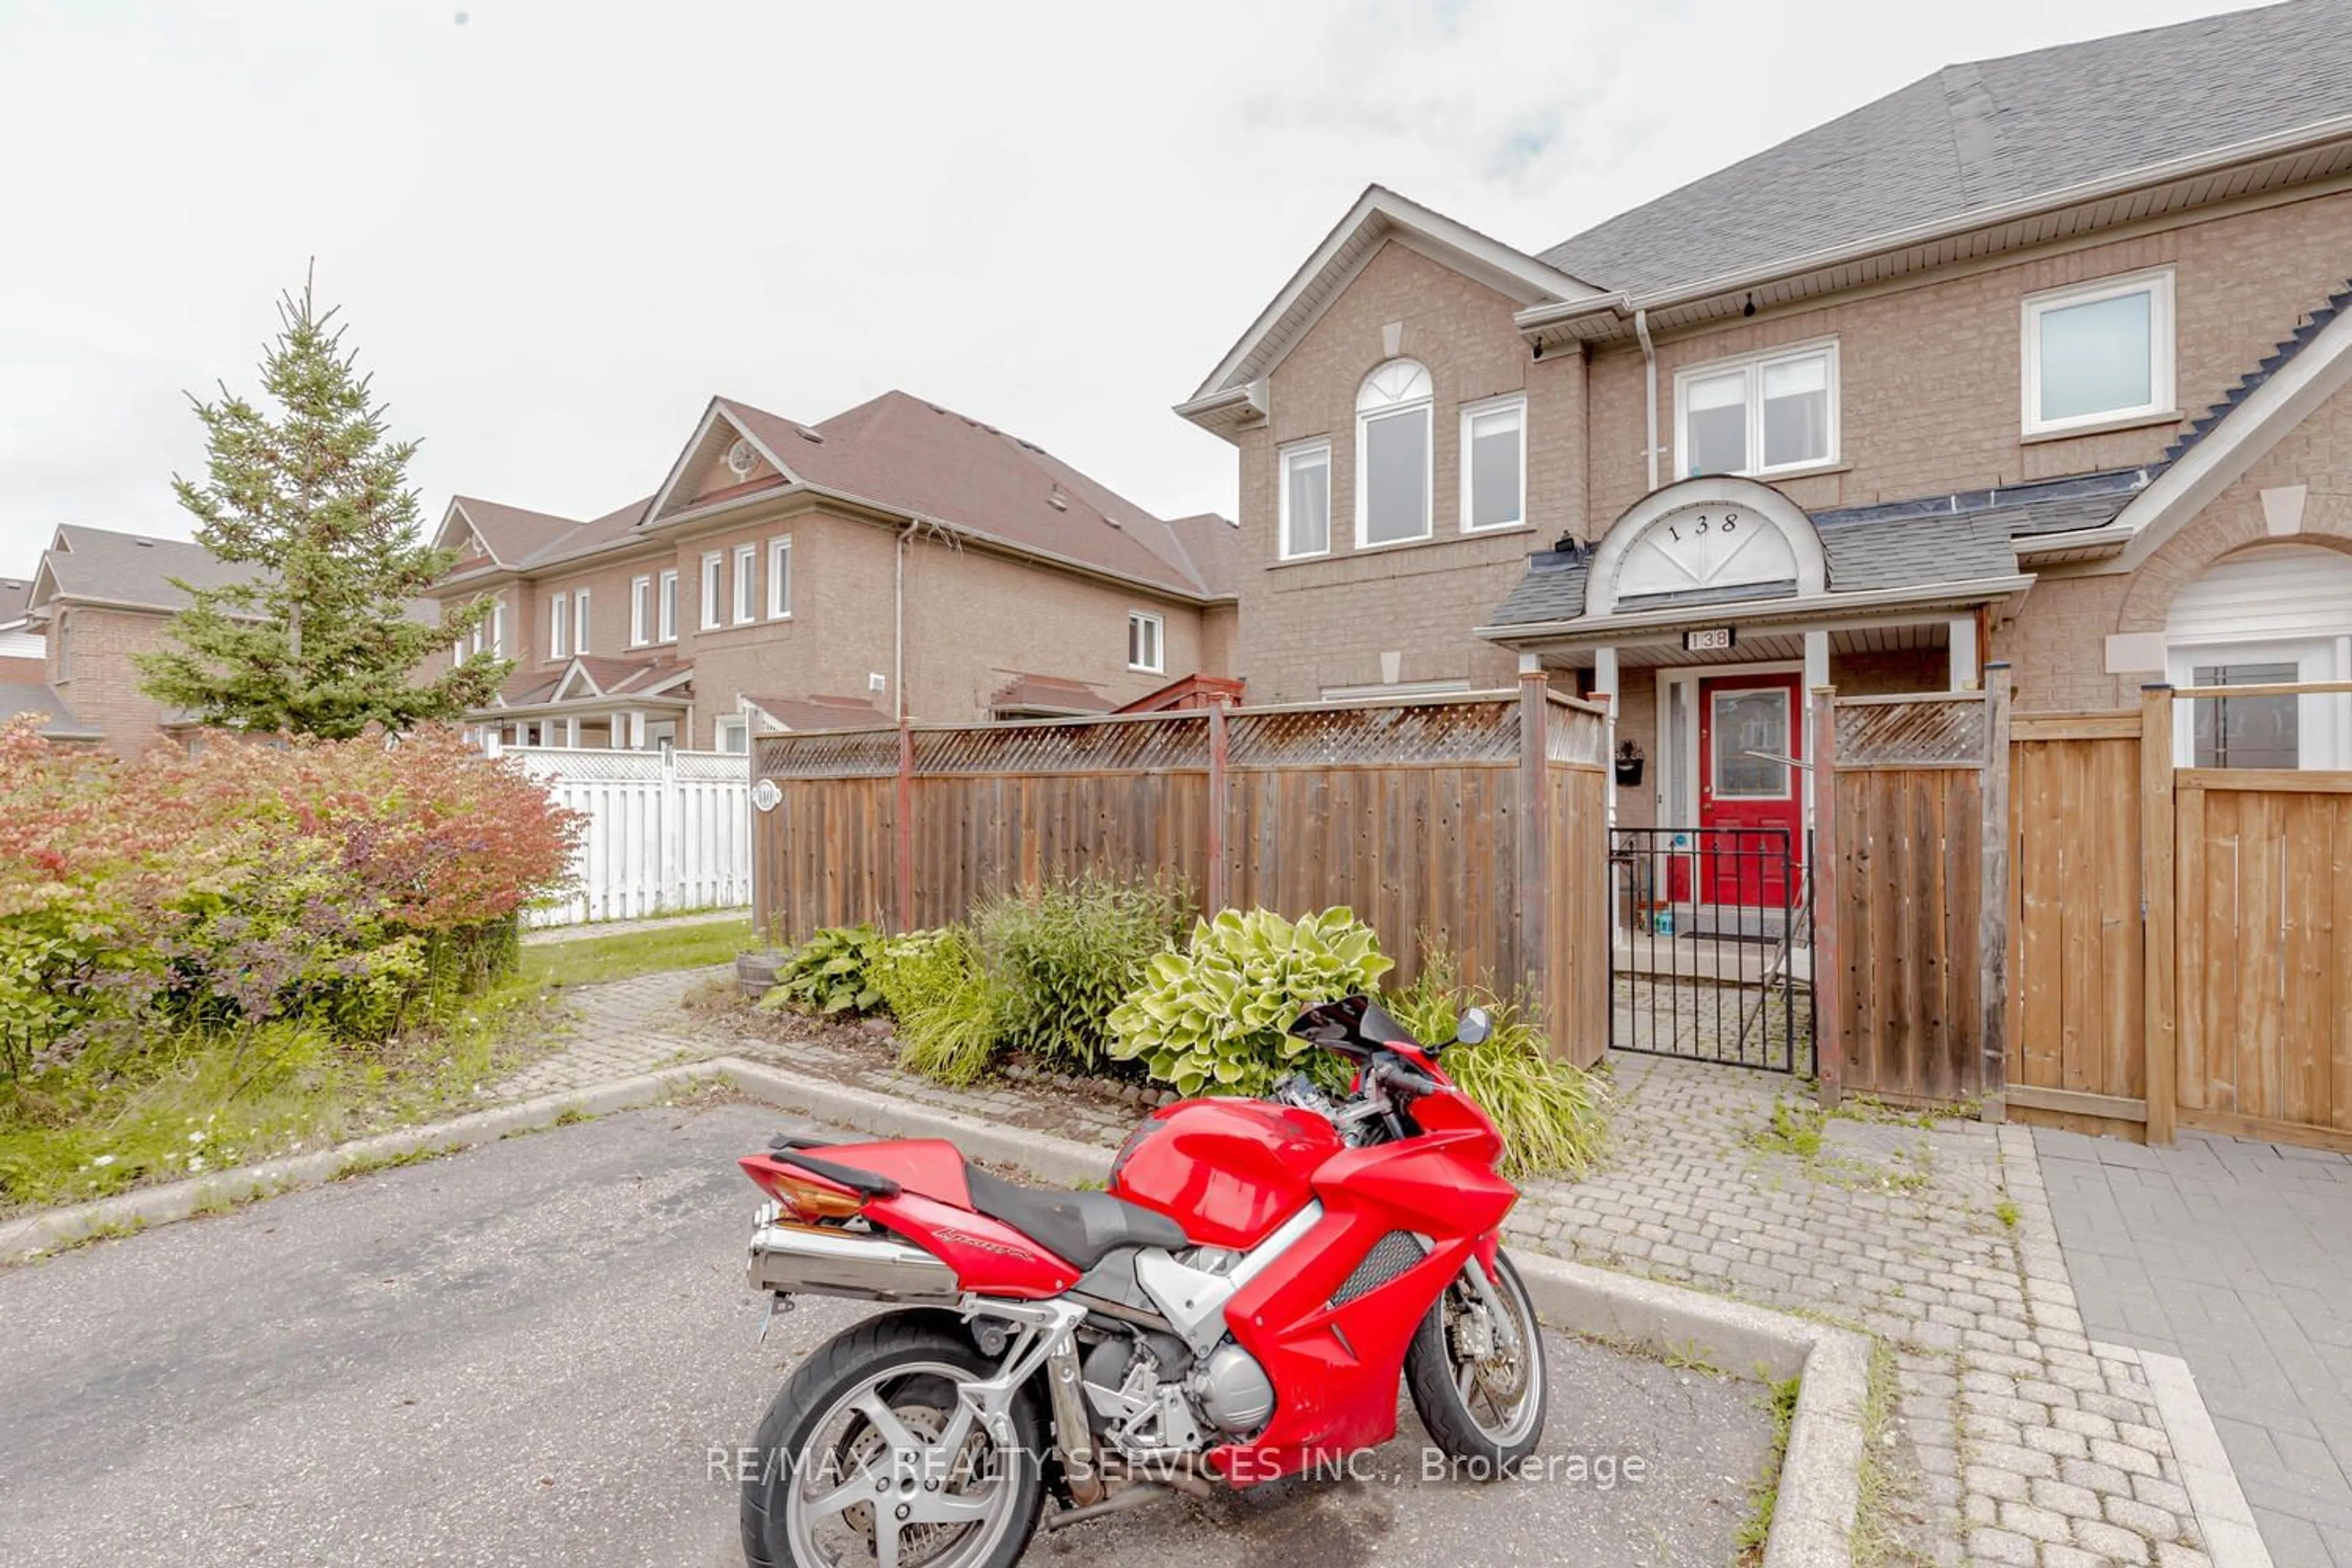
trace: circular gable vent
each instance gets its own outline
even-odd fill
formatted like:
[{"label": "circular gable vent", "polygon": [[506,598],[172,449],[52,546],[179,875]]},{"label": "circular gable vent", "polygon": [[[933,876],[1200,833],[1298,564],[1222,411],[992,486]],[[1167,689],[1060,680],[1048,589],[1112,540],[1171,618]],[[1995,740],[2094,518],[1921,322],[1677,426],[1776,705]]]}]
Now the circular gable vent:
[{"label": "circular gable vent", "polygon": [[757,455],[748,439],[739,438],[729,449],[725,459],[728,468],[738,477],[749,476],[758,462]]}]

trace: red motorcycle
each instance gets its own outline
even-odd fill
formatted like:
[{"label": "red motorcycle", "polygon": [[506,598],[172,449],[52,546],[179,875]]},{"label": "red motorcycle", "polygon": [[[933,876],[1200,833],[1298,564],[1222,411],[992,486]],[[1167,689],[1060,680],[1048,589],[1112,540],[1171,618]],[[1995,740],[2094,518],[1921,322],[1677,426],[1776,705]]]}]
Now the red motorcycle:
[{"label": "red motorcycle", "polygon": [[[1352,1089],[1337,1100],[1301,1076],[1284,1079],[1268,1100],[1199,1099],[1163,1109],[1126,1141],[1105,1192],[1026,1188],[971,1166],[950,1142],[930,1139],[837,1145],[784,1137],[740,1163],[768,1194],[751,1246],[751,1283],[780,1299],[805,1291],[900,1305],[832,1339],[793,1373],[761,1421],[741,1492],[740,1532],[752,1568],[1003,1568],[1021,1556],[1052,1499],[1052,1529],[1182,1489],[1202,1494],[1328,1465],[1393,1436],[1400,1374],[1429,1434],[1469,1477],[1506,1476],[1537,1446],[1545,1418],[1546,1378],[1541,1336],[1528,1294],[1499,1246],[1499,1226],[1518,1194],[1496,1171],[1503,1142],[1490,1121],[1378,1004],[1359,995],[1309,1010],[1291,1031],[1354,1062]],[[1490,1026],[1474,1008],[1457,1039],[1475,1044]]]}]

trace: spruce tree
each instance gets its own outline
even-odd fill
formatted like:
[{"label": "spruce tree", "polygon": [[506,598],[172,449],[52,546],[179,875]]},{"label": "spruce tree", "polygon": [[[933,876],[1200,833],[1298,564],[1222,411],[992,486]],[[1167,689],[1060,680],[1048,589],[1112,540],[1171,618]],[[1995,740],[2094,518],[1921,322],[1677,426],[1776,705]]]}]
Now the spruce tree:
[{"label": "spruce tree", "polygon": [[434,548],[420,531],[418,498],[404,479],[417,442],[390,438],[384,411],[342,344],[335,310],[318,310],[309,278],[300,295],[280,297],[280,329],[259,366],[269,408],[220,388],[218,402],[190,400],[208,436],[208,475],[202,484],[173,475],[176,499],[197,521],[196,539],[218,558],[253,569],[247,582],[205,589],[173,579],[191,602],[169,625],[172,645],[139,659],[145,691],[205,724],[258,733],[349,738],[377,723],[394,732],[487,705],[514,666],[485,649],[427,680],[420,668],[472,631],[492,610],[487,597],[426,623],[411,617],[410,607],[455,565],[456,552]]}]

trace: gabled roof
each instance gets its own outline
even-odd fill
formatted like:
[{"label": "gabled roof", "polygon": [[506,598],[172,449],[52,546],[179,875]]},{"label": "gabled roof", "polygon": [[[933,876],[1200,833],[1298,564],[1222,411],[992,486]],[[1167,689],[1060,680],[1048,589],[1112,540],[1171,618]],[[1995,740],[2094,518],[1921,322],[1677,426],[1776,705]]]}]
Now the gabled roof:
[{"label": "gabled roof", "polygon": [[215,588],[253,580],[257,574],[245,566],[222,561],[198,543],[73,525],[62,525],[33,579],[28,608],[37,610],[61,599],[174,613],[187,605],[186,595],[172,584],[174,577],[200,588]]},{"label": "gabled roof", "polygon": [[0,627],[5,627],[23,621],[28,608],[32,591],[32,582],[28,579],[0,578]]},{"label": "gabled roof", "polygon": [[1549,266],[1636,297],[1697,285],[1973,212],[2047,195],[2352,114],[2352,0],[2294,0],[2283,4],[1946,68],[1844,115],[1583,232],[1540,253]]},{"label": "gabled roof", "polygon": [[1176,412],[1211,428],[1225,427],[1264,414],[1264,399],[1255,384],[1285,356],[1383,244],[1395,239],[1503,293],[1523,307],[1598,297],[1602,291],[1556,263],[1534,258],[1375,184],[1368,188],[1186,402]]},{"label": "gabled roof", "polygon": [[1240,529],[1234,521],[1215,513],[1201,513],[1171,521],[1167,526],[1211,597],[1233,596],[1238,593],[1244,560]]},{"label": "gabled roof", "polygon": [[463,521],[488,552],[495,564],[511,568],[582,525],[573,520],[473,497],[455,496],[445,517],[440,537],[446,543],[452,521]]}]

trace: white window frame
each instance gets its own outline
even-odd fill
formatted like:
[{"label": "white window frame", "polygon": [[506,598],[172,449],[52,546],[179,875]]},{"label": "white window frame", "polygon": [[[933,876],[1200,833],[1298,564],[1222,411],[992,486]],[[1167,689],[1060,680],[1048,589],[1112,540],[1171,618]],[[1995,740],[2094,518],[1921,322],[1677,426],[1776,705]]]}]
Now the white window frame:
[{"label": "white window frame", "polygon": [[[2052,435],[2166,416],[2175,411],[2176,353],[2173,268],[2167,267],[2029,295],[2021,302],[2021,430],[2026,436]],[[2038,328],[2041,317],[2051,311],[2142,292],[2150,294],[2150,401],[2134,407],[2099,411],[2048,421],[2039,418],[2041,357]]]},{"label": "white window frame", "polygon": [[1670,481],[1690,478],[1685,460],[1689,449],[1687,389],[1692,383],[1739,372],[1746,376],[1747,451],[1752,459],[1761,459],[1764,450],[1763,374],[1769,365],[1825,354],[1828,408],[1827,450],[1824,456],[1775,466],[1754,461],[1736,472],[1738,477],[1761,477],[1810,471],[1835,467],[1842,461],[1842,382],[1839,339],[1830,336],[1742,355],[1728,356],[1677,369],[1674,384],[1675,448]]},{"label": "white window frame", "polygon": [[652,613],[654,581],[652,575],[642,575],[632,578],[631,588],[630,646],[642,647],[647,645],[652,626]]},{"label": "white window frame", "polygon": [[569,615],[570,602],[567,594],[558,592],[551,595],[549,601],[550,629],[549,658],[552,660],[560,660],[565,657],[570,646]]},{"label": "white window frame", "polygon": [[[1496,532],[1528,524],[1528,407],[1525,394],[1515,394],[1461,405],[1459,424],[1460,528],[1464,533]],[[1474,524],[1473,499],[1472,430],[1475,420],[1509,411],[1517,416],[1517,501],[1515,517],[1504,521],[1479,525]]]},{"label": "white window frame", "polygon": [[737,545],[733,552],[732,624],[739,626],[750,624],[758,618],[757,581],[759,545],[754,542]]},{"label": "white window frame", "polygon": [[703,630],[715,630],[722,625],[723,586],[725,555],[722,551],[705,552],[701,558],[699,581],[701,610],[700,624]]},{"label": "white window frame", "polygon": [[[1160,615],[1132,609],[1128,616],[1129,669],[1135,672],[1164,674],[1166,664],[1165,621]],[[1139,628],[1150,626],[1150,662],[1139,662],[1135,657]]]},{"label": "white window frame", "polygon": [[727,738],[730,731],[740,734],[744,740],[739,752],[747,753],[749,750],[750,726],[748,718],[740,715],[722,715],[716,719],[714,726],[714,750],[723,753],[735,750],[727,744]]},{"label": "white window frame", "polygon": [[494,597],[492,613],[490,618],[490,646],[493,657],[504,658],[505,602],[502,595]]},{"label": "white window frame", "polygon": [[574,656],[585,656],[591,652],[590,630],[591,591],[585,587],[574,592],[572,616],[573,627],[572,652]]},{"label": "white window frame", "polygon": [[[1278,558],[1285,561],[1315,559],[1330,554],[1332,550],[1331,485],[1331,444],[1327,437],[1300,443],[1283,448],[1278,457]],[[1316,550],[1297,550],[1292,547],[1291,529],[1290,475],[1294,464],[1308,458],[1320,459],[1324,475],[1326,538],[1322,548]]]},{"label": "white window frame", "polygon": [[[1360,384],[1355,418],[1355,456],[1354,486],[1355,539],[1357,550],[1385,549],[1426,542],[1433,538],[1434,432],[1434,377],[1423,363],[1413,361],[1430,380],[1430,391],[1423,395],[1372,410],[1362,409],[1363,391]],[[1368,540],[1369,513],[1368,434],[1372,424],[1419,413],[1424,416],[1423,485],[1422,498],[1422,525],[1418,533],[1374,543]],[[1365,377],[1365,384],[1398,361],[1387,361]]]},{"label": "white window frame", "polygon": [[678,638],[677,611],[679,572],[675,568],[662,570],[658,574],[656,640],[664,644],[676,643]]},{"label": "white window frame", "polygon": [[768,618],[776,620],[790,619],[792,616],[792,536],[787,534],[771,538],[768,548]]}]

